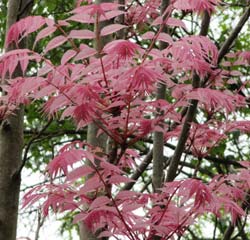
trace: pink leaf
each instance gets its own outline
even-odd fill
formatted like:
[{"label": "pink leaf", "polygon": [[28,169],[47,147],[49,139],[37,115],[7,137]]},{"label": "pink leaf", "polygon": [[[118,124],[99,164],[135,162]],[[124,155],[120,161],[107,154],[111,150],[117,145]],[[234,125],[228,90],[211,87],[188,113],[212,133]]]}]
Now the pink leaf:
[{"label": "pink leaf", "polygon": [[246,168],[250,168],[250,162],[248,161],[239,161],[239,164]]},{"label": "pink leaf", "polygon": [[173,42],[173,41],[172,37],[168,34],[161,32],[163,33],[160,33],[157,39],[160,41],[166,42],[170,44],[174,43]]},{"label": "pink leaf", "polygon": [[122,211],[125,213],[133,211],[142,207],[142,204],[133,203],[129,202],[130,203],[125,203],[123,206]]},{"label": "pink leaf", "polygon": [[67,41],[67,38],[63,36],[58,36],[56,37],[51,40],[50,41],[47,45],[44,52],[46,53],[51,50],[61,45]]},{"label": "pink leaf", "polygon": [[108,202],[109,204],[111,200],[107,197],[105,196],[99,196],[101,197],[97,197],[91,204],[89,208],[90,210],[93,209],[99,208],[104,206],[108,204]]},{"label": "pink leaf", "polygon": [[89,30],[85,30],[87,29],[83,30],[72,30],[69,35],[68,37],[76,39],[91,39],[95,38],[95,33]]},{"label": "pink leaf", "polygon": [[95,176],[93,177],[92,177],[86,181],[83,187],[79,190],[79,194],[85,194],[89,192],[95,191],[99,188],[103,186],[103,182],[102,184],[99,180],[99,177]]},{"label": "pink leaf", "polygon": [[92,168],[86,165],[81,167],[80,167],[73,170],[67,174],[67,176],[66,180],[68,181],[72,181],[79,178],[84,177],[88,175],[93,173],[95,171]]},{"label": "pink leaf", "polygon": [[61,64],[64,65],[72,58],[78,53],[74,50],[69,49],[71,50],[66,51],[63,56],[61,60]]},{"label": "pink leaf", "polygon": [[104,2],[100,4],[102,9],[104,10],[102,11],[109,11],[117,9],[121,6],[123,5],[115,3],[109,2],[111,3],[107,2]]},{"label": "pink leaf", "polygon": [[136,192],[124,190],[125,191],[121,191],[117,194],[116,199],[123,200],[131,199],[136,197],[136,198],[138,197],[138,193]]},{"label": "pink leaf", "polygon": [[19,57],[19,59],[21,67],[23,74],[24,74],[27,68],[29,61],[29,59],[27,55],[25,54],[19,54],[20,59]]},{"label": "pink leaf", "polygon": [[163,23],[163,19],[162,16],[160,16],[156,18],[151,25],[154,26],[161,25]]},{"label": "pink leaf", "polygon": [[105,45],[103,52],[107,53],[108,54],[117,55],[119,58],[124,59],[128,59],[134,56],[136,52],[136,51],[140,52],[140,47],[136,44],[130,41],[126,40],[115,40]]},{"label": "pink leaf", "polygon": [[38,33],[35,40],[34,47],[38,41],[50,35],[56,31],[58,29],[54,26],[49,26],[45,28]]},{"label": "pink leaf", "polygon": [[134,182],[134,180],[130,179],[127,177],[119,175],[114,175],[109,178],[109,183],[112,184],[117,184],[130,182]]},{"label": "pink leaf", "polygon": [[40,28],[46,23],[47,19],[40,16],[29,16],[27,17],[22,19],[16,23],[11,26],[8,32],[6,39],[6,44],[7,46],[13,41],[17,43],[19,38],[22,37],[24,37],[31,33],[36,31]]},{"label": "pink leaf", "polygon": [[103,21],[111,19],[120,15],[124,14],[124,12],[120,10],[115,10],[113,11],[109,11],[105,13],[105,16],[101,16],[100,19],[100,21]]},{"label": "pink leaf", "polygon": [[37,75],[40,76],[46,75],[48,73],[53,70],[53,66],[49,64],[46,63],[41,69],[40,68]]},{"label": "pink leaf", "polygon": [[235,70],[231,71],[230,72],[231,77],[232,76],[236,76],[236,77],[244,75],[239,71]]},{"label": "pink leaf", "polygon": [[121,173],[122,171],[116,166],[112,164],[105,161],[103,161],[103,163],[102,161],[100,165],[104,170],[109,171],[111,171],[112,173],[112,171],[117,173]]},{"label": "pink leaf", "polygon": [[200,13],[204,11],[208,11],[208,13],[210,13],[214,11],[215,7],[220,1],[216,0],[202,0],[196,1],[198,0],[176,0],[174,4],[172,5],[177,9],[178,9],[186,11],[194,11]]},{"label": "pink leaf", "polygon": [[76,14],[72,16],[67,19],[67,20],[83,23],[95,23],[95,19],[89,15],[77,14]]},{"label": "pink leaf", "polygon": [[88,46],[84,44],[81,44],[80,48],[81,50],[76,56],[74,59],[75,61],[80,60],[87,58],[96,54],[98,52],[95,49],[91,48]]},{"label": "pink leaf", "polygon": [[127,26],[119,24],[112,24],[110,25],[109,25],[105,27],[101,30],[101,36],[105,36],[111,34],[120,30],[127,27]]},{"label": "pink leaf", "polygon": [[186,25],[185,24],[182,20],[174,18],[170,18],[172,17],[168,18],[166,24],[170,26],[181,27],[185,29],[186,29]]},{"label": "pink leaf", "polygon": [[151,31],[150,31],[145,33],[140,37],[144,40],[151,39],[153,39],[155,35],[155,33]]}]

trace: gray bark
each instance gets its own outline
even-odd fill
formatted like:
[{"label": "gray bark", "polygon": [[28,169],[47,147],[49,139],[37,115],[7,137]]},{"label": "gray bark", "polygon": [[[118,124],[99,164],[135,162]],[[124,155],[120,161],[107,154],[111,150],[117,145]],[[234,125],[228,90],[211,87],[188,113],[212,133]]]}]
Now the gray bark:
[{"label": "gray bark", "polygon": [[[154,191],[158,191],[158,189],[162,186],[163,180],[164,160],[164,134],[161,132],[156,132],[154,133],[153,144],[153,175],[152,180]],[[159,99],[165,99],[166,91],[166,86],[163,84],[159,84],[158,88],[157,89],[157,94],[156,98]],[[168,0],[162,0],[161,5],[161,14],[163,14],[169,5],[170,1]],[[160,43],[160,48],[161,50],[167,47],[167,43],[161,42]],[[167,27],[163,27],[163,32],[168,32],[168,31]],[[157,114],[161,114],[160,112]]]},{"label": "gray bark", "polygon": [[[154,132],[153,141],[153,170],[152,183],[154,192],[160,192],[159,188],[161,188],[163,183],[164,175],[164,136],[163,132],[156,132],[158,131]],[[165,99],[166,97],[166,87],[165,85],[160,83],[159,85],[158,85],[156,98],[159,99]],[[161,5],[161,14],[162,16],[170,3],[170,0],[162,0]],[[162,50],[167,47],[167,43],[163,42],[160,42],[160,49]],[[159,240],[162,238],[158,236],[153,236],[153,240]],[[168,32],[168,28],[166,26],[163,28],[163,32]],[[160,112],[156,114],[161,114]]]},{"label": "gray bark", "polygon": [[[1,122],[0,129],[0,200],[0,240],[16,240],[16,234],[18,211],[19,195],[21,178],[19,169],[22,164],[23,129],[23,109],[21,106],[13,115]],[[28,15],[33,1],[23,0],[9,0],[8,5],[7,25],[6,28],[8,30],[12,24],[13,24],[19,19]],[[15,77],[21,74],[20,70],[15,70]],[[15,45],[8,47],[7,51],[13,49]]]},{"label": "gray bark", "polygon": [[[97,146],[102,148],[105,151],[107,147],[107,139],[108,139],[106,134],[101,134],[98,138],[97,136],[98,130],[98,126],[94,123],[92,123],[88,125],[87,142],[93,146]],[[99,239],[91,233],[86,227],[83,223],[81,223],[79,229],[80,227],[80,240],[94,240]],[[111,40],[109,37],[101,38],[97,37],[97,41],[94,42],[95,48],[97,49],[98,53],[100,53],[103,47],[107,42]],[[99,22],[98,26],[95,26],[95,30],[97,35],[98,35],[101,29],[105,26],[111,23],[110,21]],[[113,0],[96,0],[95,3],[98,4],[105,2],[113,2]]]},{"label": "gray bark", "polygon": [[98,238],[93,234],[89,231],[85,225],[86,224],[81,223],[80,225],[79,223],[80,236],[80,240],[97,240]]}]

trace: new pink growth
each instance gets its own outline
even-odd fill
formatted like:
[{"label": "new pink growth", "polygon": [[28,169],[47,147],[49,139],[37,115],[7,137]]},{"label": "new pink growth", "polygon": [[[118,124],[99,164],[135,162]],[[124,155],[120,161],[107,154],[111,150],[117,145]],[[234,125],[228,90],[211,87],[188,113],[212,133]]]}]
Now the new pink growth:
[{"label": "new pink growth", "polygon": [[117,61],[121,59],[122,60],[128,60],[134,56],[140,49],[140,47],[136,44],[128,40],[116,40],[109,43],[104,47],[103,52],[113,55],[117,58]]}]

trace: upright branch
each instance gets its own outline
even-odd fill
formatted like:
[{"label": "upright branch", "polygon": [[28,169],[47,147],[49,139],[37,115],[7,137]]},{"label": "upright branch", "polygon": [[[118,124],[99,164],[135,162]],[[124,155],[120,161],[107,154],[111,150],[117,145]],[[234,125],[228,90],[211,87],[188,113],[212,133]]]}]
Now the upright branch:
[{"label": "upright branch", "polygon": [[[152,161],[153,154],[153,150],[150,150],[150,151],[145,157],[142,162],[138,167],[131,177],[132,180],[137,180],[142,174],[146,169]],[[130,182],[126,183],[122,189],[123,190],[129,190],[133,187],[136,182],[134,181],[132,182]]]},{"label": "upright branch", "polygon": [[247,7],[245,11],[241,17],[238,23],[234,29],[232,31],[229,36],[226,40],[221,47],[219,51],[218,58],[218,64],[222,59],[227,53],[230,48],[235,40],[238,36],[238,35],[241,31],[243,27],[246,23],[248,20],[250,16],[250,6],[248,7]]},{"label": "upright branch", "polygon": [[[154,131],[153,144],[153,175],[152,180],[154,191],[156,191],[162,186],[163,180],[164,159],[163,157],[164,155],[164,136],[163,132],[156,131],[155,133]],[[157,89],[156,97],[158,101],[160,98],[165,100],[166,94],[166,88],[165,84],[159,83]],[[170,3],[170,1],[168,0],[162,0],[161,5],[161,15],[163,15]],[[165,42],[160,41],[160,50],[166,49],[165,48],[169,45]],[[162,31],[166,33],[168,32],[168,27],[164,26]],[[157,114],[161,114],[160,109]]]},{"label": "upright branch", "polygon": [[[179,139],[178,143],[173,156],[171,160],[167,175],[167,181],[174,181],[178,167],[183,151],[184,151],[186,142],[188,137],[191,124],[195,116],[196,110],[198,104],[198,100],[191,100],[190,103],[187,114]],[[250,7],[248,7],[243,14],[238,23],[222,46],[219,51],[217,64],[218,62],[218,65],[225,55],[229,50],[232,44],[238,36],[238,35],[249,18],[250,14]],[[201,27],[200,35],[206,36],[208,32],[210,18],[207,12],[204,15]],[[195,72],[192,83],[194,89],[200,86],[200,80],[199,76]]]},{"label": "upright branch", "polygon": [[[166,181],[169,182],[173,181],[175,179],[177,171],[181,158],[183,151],[184,153],[186,142],[188,138],[191,125],[195,116],[198,103],[198,100],[190,100],[190,104],[188,108],[185,120],[183,124],[182,130],[179,137],[178,143],[175,150],[172,158],[171,159],[167,174]],[[206,36],[208,32],[210,20],[210,16],[208,12],[206,10],[205,12],[202,20],[200,34],[202,36]],[[197,89],[200,85],[200,78],[197,73],[193,72],[192,87]]]},{"label": "upright branch", "polygon": [[[97,124],[93,122],[88,125],[87,136],[87,141],[90,145],[99,147],[105,151],[107,146],[107,142],[108,136],[104,133],[103,133],[99,136],[97,136],[100,129]],[[96,18],[95,29],[95,33],[96,37],[94,42],[95,48],[100,59],[102,65],[103,73],[103,77],[106,84],[107,86],[107,81],[103,67],[102,60],[101,52],[103,47],[109,40],[109,38],[104,38],[100,36],[100,32],[103,27],[107,26],[110,22],[110,21],[99,22],[99,16],[97,13]],[[84,224],[85,223],[81,223],[80,226],[80,236],[81,240],[90,240],[88,239],[94,240],[98,238],[90,232]],[[113,2],[113,0],[95,0],[96,4],[100,4],[106,2]]]},{"label": "upright branch", "polygon": [[[105,150],[106,148],[107,139],[107,135],[105,134],[101,134],[98,138],[97,135],[99,128],[95,123],[91,123],[88,127],[87,140],[88,143],[94,146],[98,146]],[[96,17],[95,30],[96,38],[94,42],[94,44],[100,58],[102,57],[101,54],[102,49],[105,44],[109,41],[110,41],[110,38],[108,37],[105,38],[100,36],[100,33],[101,29],[111,23],[109,22],[111,21],[106,21],[100,22],[98,18],[99,18],[98,14]],[[111,0],[96,0],[96,4],[100,4],[106,2],[114,2]],[[103,71],[103,77],[105,81],[105,74]]]}]

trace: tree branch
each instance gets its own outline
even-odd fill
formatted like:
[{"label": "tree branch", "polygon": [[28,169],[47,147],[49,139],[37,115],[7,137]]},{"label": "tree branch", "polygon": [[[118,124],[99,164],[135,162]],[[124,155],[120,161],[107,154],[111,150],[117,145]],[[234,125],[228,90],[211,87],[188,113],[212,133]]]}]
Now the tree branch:
[{"label": "tree branch", "polygon": [[244,13],[240,19],[238,23],[229,36],[225,42],[224,42],[219,51],[218,58],[218,63],[219,63],[228,51],[232,44],[235,40],[245,24],[249,18],[250,14],[250,5],[245,11]]},{"label": "tree branch", "polygon": [[[191,100],[187,111],[187,115],[185,119],[179,139],[178,143],[175,150],[174,154],[171,160],[167,174],[167,176],[166,181],[169,182],[174,180],[176,176],[176,174],[181,157],[184,150],[185,146],[189,133],[191,125],[192,122],[195,116],[196,111],[198,103],[198,101],[196,100]],[[210,16],[206,11],[203,17],[201,26],[200,35],[203,36],[207,35],[209,27],[210,20]],[[199,76],[195,73],[194,72],[192,83],[193,88],[198,88],[200,84],[200,80]]]},{"label": "tree branch", "polygon": [[[153,187],[154,191],[159,191],[156,189],[158,189],[162,186],[163,180],[163,158],[164,152],[163,154],[164,146],[164,136],[163,132],[160,132],[156,131],[155,133],[154,131],[153,148],[153,179],[152,177]],[[156,98],[159,99],[165,99],[166,95],[166,88],[165,84],[163,84],[159,83],[157,89]],[[164,13],[168,7],[170,3],[170,0],[162,0],[161,5],[161,15],[163,16]],[[160,50],[162,50],[168,46],[168,44],[164,42],[160,41]],[[162,32],[168,32],[168,29],[165,25],[162,30]],[[162,114],[158,109],[157,115],[161,115]],[[166,18],[165,16],[164,19]]]},{"label": "tree branch", "polygon": [[[234,159],[221,158],[217,157],[210,156],[206,156],[203,158],[209,161],[218,163],[228,165],[233,165],[235,167],[242,167],[242,165],[241,165]],[[175,148],[177,147],[169,143],[165,143],[165,146],[173,150],[177,149]],[[192,152],[184,150],[184,153],[191,155],[192,155]]]},{"label": "tree branch", "polygon": [[13,174],[13,177],[18,176],[19,176],[19,175],[24,167],[28,158],[27,158],[30,148],[34,141],[40,137],[45,130],[49,127],[52,122],[52,120],[50,120],[41,130],[40,132],[31,139],[27,145],[27,146],[24,152],[22,163],[18,170]]},{"label": "tree branch", "polygon": [[[187,140],[189,133],[190,127],[195,115],[198,103],[198,101],[196,100],[191,100],[190,105],[188,109],[187,116],[183,125],[183,126],[179,139],[178,143],[171,161],[167,175],[167,181],[173,181],[176,176],[176,174],[180,160],[181,157],[185,147],[185,144]],[[218,59],[218,63],[219,63],[228,51],[230,47],[233,42],[237,37],[239,33],[248,19],[250,15],[250,7],[248,7],[237,25],[228,38],[224,43],[219,51]],[[205,14],[203,18],[203,19],[201,27],[200,35],[205,36],[208,32],[208,25],[209,27],[210,18],[208,14]],[[194,89],[195,88],[199,87],[199,84],[200,80],[198,75],[194,73],[194,75],[192,84]]]},{"label": "tree branch", "polygon": [[[151,150],[146,156],[140,165],[131,177],[132,180],[137,180],[146,169],[151,162],[152,160],[153,154],[153,150]],[[136,183],[134,182],[130,182],[126,184],[125,185],[122,189],[123,190],[130,190],[133,186]]]},{"label": "tree branch", "polygon": [[[234,231],[235,227],[236,226],[232,223],[231,222],[227,229],[223,237],[223,240],[227,240],[232,238],[231,237]],[[241,206],[244,211],[248,209],[249,209],[250,205],[250,197],[249,192],[248,192],[245,197],[245,199],[241,205]],[[239,233],[242,233],[244,230],[244,223],[243,226],[238,225],[240,224],[240,217],[237,217],[236,222],[237,225],[240,230],[239,229]]]}]

